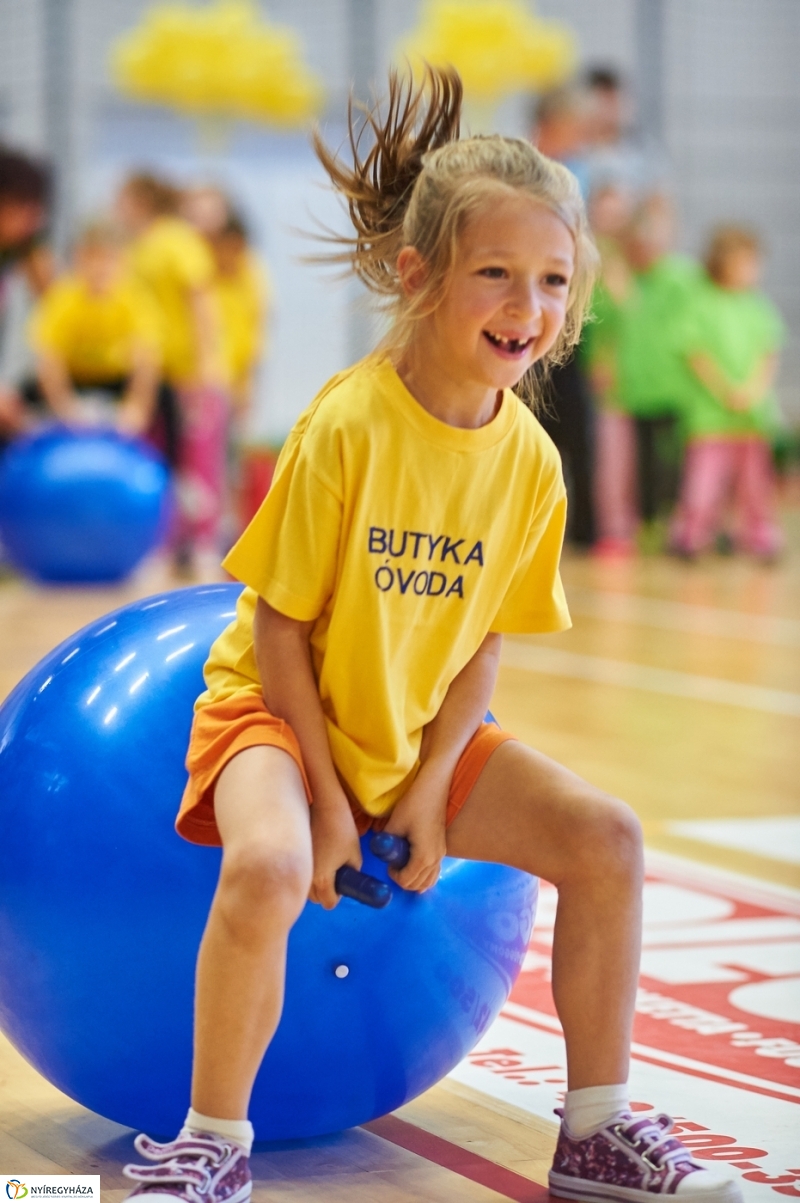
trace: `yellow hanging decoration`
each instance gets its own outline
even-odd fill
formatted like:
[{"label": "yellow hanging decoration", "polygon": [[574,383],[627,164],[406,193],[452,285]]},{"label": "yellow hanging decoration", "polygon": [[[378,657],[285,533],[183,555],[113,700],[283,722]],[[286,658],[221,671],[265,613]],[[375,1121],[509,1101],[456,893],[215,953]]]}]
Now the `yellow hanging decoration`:
[{"label": "yellow hanging decoration", "polygon": [[562,84],[573,72],[577,58],[574,38],[570,31],[559,23],[541,20],[520,0],[426,0],[419,26],[400,49],[416,70],[423,60],[437,66],[452,65],[460,72],[467,97],[483,103],[492,103],[511,93],[522,90],[543,90]]},{"label": "yellow hanging decoration", "polygon": [[161,3],[148,10],[141,23],[117,40],[112,50],[111,70],[118,88],[133,99],[161,104],[200,119],[246,119],[287,128],[301,126],[319,112],[323,97],[322,84],[303,62],[298,38],[291,30],[272,26],[260,17],[252,0],[218,0],[200,9],[185,3]]}]

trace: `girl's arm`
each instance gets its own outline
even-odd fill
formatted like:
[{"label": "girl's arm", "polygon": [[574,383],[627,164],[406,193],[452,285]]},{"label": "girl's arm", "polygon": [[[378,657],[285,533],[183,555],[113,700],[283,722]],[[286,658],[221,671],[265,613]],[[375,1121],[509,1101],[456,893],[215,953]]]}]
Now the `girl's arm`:
[{"label": "girl's arm", "polygon": [[747,380],[741,385],[733,390],[732,398],[735,408],[746,410],[762,401],[773,386],[777,370],[778,358],[777,353],[771,352],[762,357]]},{"label": "girl's arm", "polygon": [[66,423],[79,422],[80,415],[65,362],[59,355],[51,351],[39,353],[36,363],[36,372],[38,380],[48,406],[55,417]]},{"label": "girl's arm", "polygon": [[405,869],[391,874],[403,888],[423,891],[434,885],[439,875],[440,863],[446,851],[445,824],[447,803],[451,781],[461,755],[483,720],[494,690],[503,636],[490,632],[475,654],[450,685],[439,712],[425,730],[422,743],[419,772],[411,787],[394,809],[385,830],[405,836],[411,844],[411,857]]},{"label": "girl's arm", "polygon": [[742,384],[735,384],[719,366],[712,356],[704,352],[697,352],[687,357],[688,365],[700,381],[725,408],[737,412],[746,411],[763,399],[772,383],[777,365],[777,356],[772,353],[765,356],[757,365],[750,377]]},{"label": "girl's arm", "polygon": [[133,366],[128,386],[117,415],[117,426],[123,432],[135,435],[143,434],[148,428],[152,419],[155,404],[158,379],[158,363],[156,355],[145,343],[141,342],[134,347]]},{"label": "girl's arm", "polygon": [[259,597],[254,620],[254,644],[264,700],[269,711],[289,724],[297,737],[312,794],[311,824],[314,859],[314,873],[310,898],[330,910],[338,901],[334,881],[336,870],[346,862],[359,869],[362,861],[357,830],[350,806],[333,765],[322,708],[312,664],[309,639],[313,623],[296,621],[275,610]]}]

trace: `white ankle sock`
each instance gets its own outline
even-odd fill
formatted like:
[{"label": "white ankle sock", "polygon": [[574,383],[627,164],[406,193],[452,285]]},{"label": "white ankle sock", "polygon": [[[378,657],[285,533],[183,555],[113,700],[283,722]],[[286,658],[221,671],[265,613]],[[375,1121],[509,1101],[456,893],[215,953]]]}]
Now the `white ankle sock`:
[{"label": "white ankle sock", "polygon": [[241,1146],[249,1158],[252,1147],[254,1136],[252,1124],[247,1120],[217,1119],[200,1114],[190,1107],[183,1127],[182,1134],[189,1132],[207,1132],[235,1142]]},{"label": "white ankle sock", "polygon": [[581,1139],[611,1119],[616,1115],[629,1109],[629,1093],[627,1083],[621,1084],[591,1087],[568,1091],[565,1098],[564,1121],[572,1136]]}]

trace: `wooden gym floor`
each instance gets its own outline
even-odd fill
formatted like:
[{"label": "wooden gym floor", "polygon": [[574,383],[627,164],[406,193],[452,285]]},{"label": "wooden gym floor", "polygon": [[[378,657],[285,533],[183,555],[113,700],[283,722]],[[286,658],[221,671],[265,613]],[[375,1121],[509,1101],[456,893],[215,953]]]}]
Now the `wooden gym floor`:
[{"label": "wooden gym floor", "polygon": [[[780,565],[767,569],[739,559],[712,558],[691,566],[652,556],[624,562],[567,557],[563,569],[575,627],[564,635],[507,640],[493,709],[504,727],[635,806],[651,848],[789,888],[800,886],[800,855],[750,837],[751,824],[800,816],[796,765],[800,722],[800,512],[786,514],[793,549]],[[260,1147],[254,1155],[255,1199],[359,1203],[542,1200],[556,1125],[449,1079],[390,1118],[312,1144]],[[39,1077],[0,1035],[0,1174],[101,1173],[105,1203],[117,1203],[129,1190],[120,1168],[131,1156],[132,1133],[81,1108]],[[124,588],[109,590],[42,590],[11,578],[0,582],[0,698],[45,652],[82,625],[130,599],[176,584],[152,564]]]}]

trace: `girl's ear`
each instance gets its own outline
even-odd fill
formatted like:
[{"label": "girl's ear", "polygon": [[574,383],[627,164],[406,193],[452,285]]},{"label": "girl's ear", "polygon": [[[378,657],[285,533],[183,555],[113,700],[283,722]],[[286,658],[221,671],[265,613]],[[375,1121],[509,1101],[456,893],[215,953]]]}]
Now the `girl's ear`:
[{"label": "girl's ear", "polygon": [[417,249],[413,246],[407,245],[400,250],[397,260],[397,272],[400,284],[407,299],[412,299],[424,286],[428,278],[429,272],[428,264]]}]

